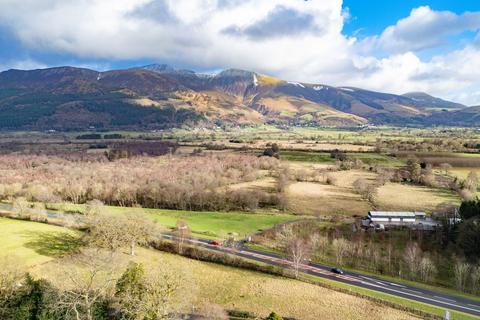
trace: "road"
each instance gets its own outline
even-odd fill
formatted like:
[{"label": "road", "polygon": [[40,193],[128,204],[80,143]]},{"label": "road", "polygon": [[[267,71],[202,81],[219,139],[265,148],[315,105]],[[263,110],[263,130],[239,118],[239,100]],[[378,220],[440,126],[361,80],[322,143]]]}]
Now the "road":
[{"label": "road", "polygon": [[[346,272],[342,275],[336,274],[330,271],[332,267],[315,263],[302,264],[301,270],[307,274],[339,282],[384,293],[403,298],[412,300],[447,309],[453,310],[480,317],[480,302],[466,298],[433,291],[408,285],[385,280],[371,276],[367,276],[353,272]],[[210,245],[209,240],[199,239],[191,239],[190,241],[195,244],[212,250],[226,252],[243,258],[276,266],[287,266],[291,263],[280,256],[270,253],[251,249],[244,247],[240,249],[234,250],[220,246]],[[165,238],[172,239],[172,235],[164,235]]]},{"label": "road", "polygon": [[[386,280],[353,272],[346,272],[342,275],[336,274],[330,271],[332,267],[315,263],[309,263],[301,266],[302,272],[315,276],[351,285],[389,294],[395,296],[412,300],[447,309],[458,311],[480,317],[480,302],[454,295],[451,295]],[[194,238],[189,240],[192,243],[212,250],[225,252],[234,255],[247,259],[277,266],[287,267],[291,263],[282,257],[268,252],[255,250],[244,247],[234,250],[220,246],[216,246],[209,244],[209,240]],[[11,212],[12,208],[11,204],[0,203],[0,210]],[[47,210],[47,215],[51,218],[61,218],[56,211]],[[166,234],[162,236],[168,239],[172,239],[171,235]]]}]

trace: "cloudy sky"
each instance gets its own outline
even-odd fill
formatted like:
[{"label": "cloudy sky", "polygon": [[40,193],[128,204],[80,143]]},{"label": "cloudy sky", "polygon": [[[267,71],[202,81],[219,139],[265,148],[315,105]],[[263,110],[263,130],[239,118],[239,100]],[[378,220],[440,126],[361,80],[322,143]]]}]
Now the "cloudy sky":
[{"label": "cloudy sky", "polygon": [[11,68],[28,69],[64,65],[82,66],[101,70],[137,66],[155,62],[166,63],[199,71],[209,71],[232,67],[252,70],[295,81],[354,86],[395,93],[421,91],[470,105],[480,104],[480,0],[406,0],[402,1],[328,0],[21,0],[0,0],[0,71]]}]

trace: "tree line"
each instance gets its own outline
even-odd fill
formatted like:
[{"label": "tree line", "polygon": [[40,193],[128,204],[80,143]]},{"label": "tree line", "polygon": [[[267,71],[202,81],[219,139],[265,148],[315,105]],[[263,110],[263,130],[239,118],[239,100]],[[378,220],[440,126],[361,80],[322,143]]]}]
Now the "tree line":
[{"label": "tree line", "polygon": [[229,189],[227,185],[255,180],[259,174],[259,170],[272,170],[277,168],[279,161],[273,158],[242,155],[201,155],[185,157],[175,156],[167,156],[159,158],[149,157],[137,157],[113,161],[99,160],[66,159],[58,157],[9,155],[0,157],[0,199],[13,199],[17,197],[25,197],[28,201],[50,203],[61,202],[84,203],[97,199],[108,205],[133,206],[186,210],[254,210],[260,206],[276,205],[278,201],[275,195],[254,191]]}]

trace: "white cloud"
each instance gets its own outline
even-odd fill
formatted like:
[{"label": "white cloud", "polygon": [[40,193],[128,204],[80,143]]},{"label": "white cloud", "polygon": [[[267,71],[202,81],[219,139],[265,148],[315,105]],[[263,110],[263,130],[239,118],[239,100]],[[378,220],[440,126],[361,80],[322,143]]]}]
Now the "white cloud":
[{"label": "white cloud", "polygon": [[[480,87],[480,48],[473,42],[453,52],[423,61],[415,51],[441,44],[448,36],[467,30],[477,30],[480,26],[480,12],[459,15],[445,11],[435,11],[428,7],[415,8],[408,17],[385,29],[382,34],[362,40],[344,35],[342,30],[349,13],[342,9],[342,0],[89,0],[0,0],[0,24],[9,29],[27,47],[48,52],[69,53],[90,62],[99,59],[122,60],[149,59],[176,64],[185,64],[208,70],[224,67],[242,68],[275,75],[289,80],[338,85],[350,85],[396,93],[421,90],[446,98],[453,98],[469,104],[478,103]],[[285,19],[285,12],[289,13],[290,19]],[[383,55],[377,54],[379,48]]]},{"label": "white cloud", "polygon": [[480,12],[469,12],[459,15],[449,11],[434,11],[428,6],[422,6],[412,10],[409,16],[400,20],[394,25],[387,27],[380,36],[375,36],[365,39],[366,44],[376,49],[380,49],[390,53],[399,53],[411,51],[415,51],[435,47],[445,42],[448,36],[457,34],[466,31],[475,31],[480,29]]},{"label": "white cloud", "polygon": [[44,68],[48,66],[32,59],[23,59],[25,60],[9,61],[2,61],[0,64],[0,71],[4,71],[10,69],[28,70]]}]

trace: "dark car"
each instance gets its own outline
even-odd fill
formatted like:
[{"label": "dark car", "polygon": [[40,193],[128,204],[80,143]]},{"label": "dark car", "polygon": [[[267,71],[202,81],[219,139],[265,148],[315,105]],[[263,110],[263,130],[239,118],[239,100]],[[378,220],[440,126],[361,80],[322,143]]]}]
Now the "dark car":
[{"label": "dark car", "polygon": [[338,274],[343,275],[344,273],[345,272],[341,269],[337,268],[332,268],[331,271],[332,272],[336,274]]},{"label": "dark car", "polygon": [[216,246],[220,246],[221,244],[220,242],[216,240],[213,240],[208,243],[211,245]]}]

